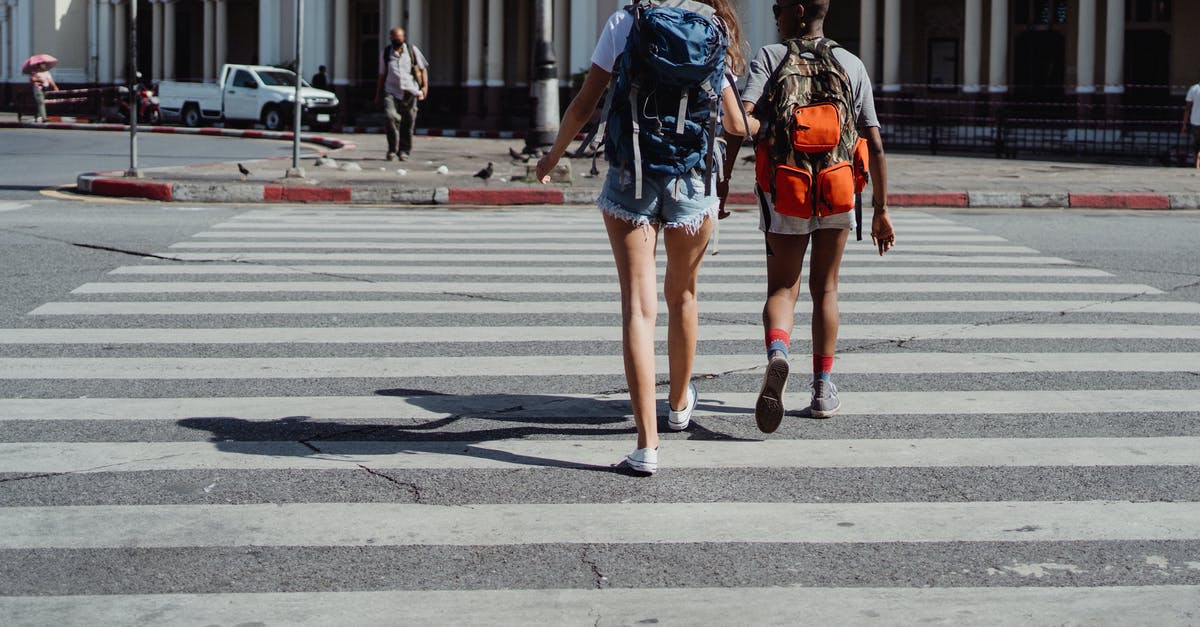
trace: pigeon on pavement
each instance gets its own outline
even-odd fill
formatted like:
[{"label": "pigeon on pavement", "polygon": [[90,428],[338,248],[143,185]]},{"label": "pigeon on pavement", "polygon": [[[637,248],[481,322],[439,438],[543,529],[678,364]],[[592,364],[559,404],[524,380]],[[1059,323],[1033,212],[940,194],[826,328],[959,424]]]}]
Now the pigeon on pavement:
[{"label": "pigeon on pavement", "polygon": [[509,151],[511,158],[515,161],[519,161],[523,163],[528,163],[533,155],[531,154],[524,153],[516,150],[509,146]]},{"label": "pigeon on pavement", "polygon": [[474,177],[481,178],[486,182],[492,175],[494,171],[493,163],[489,162],[487,166],[475,174],[474,173]]},{"label": "pigeon on pavement", "polygon": [[244,182],[251,173],[242,163],[237,163],[238,169],[241,174],[241,178]]}]

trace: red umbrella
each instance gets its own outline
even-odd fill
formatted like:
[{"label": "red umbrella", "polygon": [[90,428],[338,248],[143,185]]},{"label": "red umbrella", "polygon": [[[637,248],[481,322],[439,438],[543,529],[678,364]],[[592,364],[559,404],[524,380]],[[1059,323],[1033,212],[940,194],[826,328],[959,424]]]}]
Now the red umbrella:
[{"label": "red umbrella", "polygon": [[26,74],[30,74],[34,73],[38,65],[47,65],[46,70],[56,66],[58,62],[56,58],[48,54],[37,54],[28,58],[24,63],[22,67],[22,73]]}]

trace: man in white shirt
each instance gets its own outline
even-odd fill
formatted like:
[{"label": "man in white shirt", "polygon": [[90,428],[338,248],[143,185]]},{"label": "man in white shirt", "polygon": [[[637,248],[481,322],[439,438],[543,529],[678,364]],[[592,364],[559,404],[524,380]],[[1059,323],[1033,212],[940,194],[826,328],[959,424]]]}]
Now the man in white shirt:
[{"label": "man in white shirt", "polygon": [[390,30],[390,45],[382,53],[375,100],[377,106],[382,105],[387,118],[386,129],[388,145],[387,160],[407,160],[412,150],[412,139],[419,102],[428,96],[428,63],[419,49],[406,41],[406,31],[400,27]]},{"label": "man in white shirt", "polygon": [[1190,87],[1186,96],[1186,105],[1183,123],[1182,132],[1191,134],[1191,149],[1195,154],[1195,167],[1200,170],[1200,81]]}]

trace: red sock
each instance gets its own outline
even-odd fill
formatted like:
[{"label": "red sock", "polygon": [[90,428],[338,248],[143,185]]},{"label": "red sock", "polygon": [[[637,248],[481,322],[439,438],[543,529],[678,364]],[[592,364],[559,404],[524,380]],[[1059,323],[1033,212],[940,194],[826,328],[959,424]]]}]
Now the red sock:
[{"label": "red sock", "polygon": [[767,348],[768,354],[772,351],[782,351],[786,356],[790,342],[789,334],[784,330],[775,328],[768,331],[766,335],[765,342]]},{"label": "red sock", "polygon": [[821,355],[813,354],[813,371],[815,377],[827,378],[832,371],[834,359],[834,355]]}]

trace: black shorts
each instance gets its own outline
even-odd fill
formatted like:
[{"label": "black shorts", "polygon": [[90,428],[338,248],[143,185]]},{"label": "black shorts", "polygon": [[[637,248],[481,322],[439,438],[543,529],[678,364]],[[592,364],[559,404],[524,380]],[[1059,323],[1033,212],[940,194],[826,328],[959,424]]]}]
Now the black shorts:
[{"label": "black shorts", "polygon": [[1193,152],[1200,152],[1200,126],[1192,125],[1190,126],[1191,136],[1191,147]]}]

